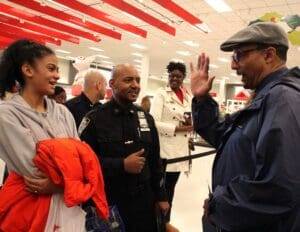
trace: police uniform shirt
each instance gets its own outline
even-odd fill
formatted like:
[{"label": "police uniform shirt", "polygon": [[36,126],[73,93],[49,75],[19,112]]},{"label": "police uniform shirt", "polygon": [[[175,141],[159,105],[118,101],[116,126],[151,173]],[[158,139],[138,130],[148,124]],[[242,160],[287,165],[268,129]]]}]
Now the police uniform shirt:
[{"label": "police uniform shirt", "polygon": [[72,114],[74,118],[76,123],[76,127],[78,128],[84,116],[90,111],[96,107],[100,106],[102,104],[99,102],[92,104],[92,103],[84,93],[83,91],[81,94],[81,95],[69,100],[65,103],[66,107],[69,109]]},{"label": "police uniform shirt", "polygon": [[[144,111],[140,108],[134,105],[130,109],[124,110],[117,104],[115,100],[111,101],[92,111],[83,119],[79,129],[79,133],[82,140],[87,142],[93,149],[99,157],[105,180],[107,198],[110,204],[115,202],[121,200],[132,193],[133,195],[146,183],[150,183],[153,189],[155,201],[163,201],[167,199],[163,180],[163,174],[159,150],[159,144],[157,131],[152,116]],[[138,174],[130,174],[125,172],[123,162],[125,157],[143,148],[145,152],[142,156],[146,157],[146,161],[142,171]]]}]

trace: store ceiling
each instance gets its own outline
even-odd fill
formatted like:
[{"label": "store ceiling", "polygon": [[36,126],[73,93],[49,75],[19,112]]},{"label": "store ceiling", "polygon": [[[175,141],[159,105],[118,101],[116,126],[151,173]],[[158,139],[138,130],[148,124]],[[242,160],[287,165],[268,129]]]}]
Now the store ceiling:
[{"label": "store ceiling", "polygon": [[[131,53],[138,53],[148,55],[150,62],[149,74],[156,77],[166,79],[165,68],[169,61],[173,59],[183,60],[187,65],[191,62],[196,62],[196,55],[203,51],[209,54],[211,59],[211,75],[215,75],[218,80],[225,78],[228,83],[239,82],[239,78],[234,75],[230,68],[231,53],[220,52],[219,46],[223,41],[237,31],[246,26],[249,22],[258,18],[269,12],[276,12],[284,16],[298,14],[300,10],[300,0],[224,0],[233,10],[229,12],[219,13],[202,0],[93,0],[41,0],[37,1],[31,0],[0,0],[0,47],[12,40],[12,34],[17,38],[21,37],[26,32],[18,30],[20,27],[27,30],[25,35],[29,34],[42,42],[46,40],[48,45],[55,50],[59,49],[71,52],[67,54],[57,51],[57,56],[72,59],[76,57],[87,57],[98,54],[98,61],[104,66],[109,67],[113,64],[128,62],[138,65],[141,58]],[[288,59],[288,66],[294,66],[299,65],[300,55],[300,48],[291,44]],[[202,21],[207,24],[211,32],[205,33],[200,29],[195,28],[192,24],[196,25]],[[183,41],[191,41],[200,45],[197,47],[190,46]],[[147,48],[139,49],[132,46],[132,44],[138,44]],[[138,20],[129,14],[139,15],[144,21]],[[32,31],[37,31],[45,36],[31,35]],[[102,51],[91,50],[90,47],[101,49]],[[165,9],[172,6],[173,11]],[[106,22],[102,21],[101,17],[105,18]],[[280,23],[287,28],[286,23]],[[100,11],[105,12],[105,14],[98,13]],[[123,12],[127,10],[130,14]],[[63,38],[58,40],[52,38]],[[60,5],[56,3],[64,4],[65,6]],[[11,28],[12,25],[18,28]]]}]

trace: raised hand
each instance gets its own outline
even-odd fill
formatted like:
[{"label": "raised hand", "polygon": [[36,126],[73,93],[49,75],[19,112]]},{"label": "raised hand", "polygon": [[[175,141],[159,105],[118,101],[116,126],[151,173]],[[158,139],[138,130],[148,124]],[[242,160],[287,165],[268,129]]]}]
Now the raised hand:
[{"label": "raised hand", "polygon": [[198,60],[196,70],[194,67],[192,63],[190,63],[191,75],[191,89],[192,93],[196,98],[200,98],[206,96],[209,92],[211,90],[213,81],[215,77],[213,77],[209,78],[208,74],[209,66],[209,57],[204,54],[206,53],[201,53],[198,58]]}]

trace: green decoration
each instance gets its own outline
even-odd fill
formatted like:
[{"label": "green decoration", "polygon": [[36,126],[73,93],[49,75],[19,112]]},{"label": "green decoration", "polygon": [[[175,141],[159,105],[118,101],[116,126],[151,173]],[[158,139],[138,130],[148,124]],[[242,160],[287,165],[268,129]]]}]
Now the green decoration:
[{"label": "green decoration", "polygon": [[292,27],[293,32],[299,25],[300,27],[300,19],[299,15],[290,15],[292,16],[287,16],[280,20],[286,22],[291,29]]},{"label": "green decoration", "polygon": [[300,46],[300,31],[295,29],[297,29],[297,27],[300,27],[300,16],[298,15],[292,15],[284,17],[280,14],[276,12],[270,12],[255,20],[251,21],[250,21],[249,25],[254,24],[260,22],[275,22],[273,23],[279,22],[281,21],[286,23],[292,30],[288,32],[287,33],[288,38],[292,45],[299,46]]},{"label": "green decoration", "polygon": [[295,31],[288,33],[288,38],[291,43],[292,44],[296,46],[300,46],[300,31]]},{"label": "green decoration", "polygon": [[267,13],[261,17],[259,19],[266,22],[268,21],[272,22],[276,22],[280,21],[280,20],[282,17],[282,15],[276,12],[269,12],[271,13]]}]

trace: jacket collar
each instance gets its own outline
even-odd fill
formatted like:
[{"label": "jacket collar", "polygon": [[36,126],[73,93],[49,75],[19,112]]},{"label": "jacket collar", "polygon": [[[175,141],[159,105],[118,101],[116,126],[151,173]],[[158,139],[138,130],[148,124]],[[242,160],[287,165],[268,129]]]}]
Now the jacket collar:
[{"label": "jacket collar", "polygon": [[288,68],[284,67],[270,74],[264,79],[256,90],[256,95],[253,100],[251,104],[242,111],[254,110],[260,108],[264,98],[271,88],[275,85],[283,80],[285,75],[288,71]]},{"label": "jacket collar", "polygon": [[183,103],[179,100],[175,92],[168,86],[166,86],[165,89],[165,91],[169,94],[172,99],[173,100],[177,102],[178,104],[186,106],[186,105],[190,104],[190,103],[189,99],[190,95],[188,91],[185,87],[181,87],[180,90],[182,91],[183,97]]},{"label": "jacket collar", "polygon": [[267,76],[261,83],[256,90],[256,97],[254,98],[258,98],[262,97],[268,93],[271,87],[273,87],[274,84],[282,80],[283,77],[284,79],[284,74],[288,72],[288,68],[284,67],[283,67],[268,75]]},{"label": "jacket collar", "polygon": [[122,114],[126,114],[133,115],[135,112],[134,104],[130,104],[132,105],[128,108],[124,108],[119,104],[118,104],[116,100],[112,97],[112,99],[107,103],[112,106],[113,112],[113,113],[117,115]]}]

